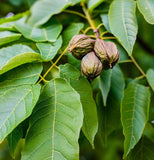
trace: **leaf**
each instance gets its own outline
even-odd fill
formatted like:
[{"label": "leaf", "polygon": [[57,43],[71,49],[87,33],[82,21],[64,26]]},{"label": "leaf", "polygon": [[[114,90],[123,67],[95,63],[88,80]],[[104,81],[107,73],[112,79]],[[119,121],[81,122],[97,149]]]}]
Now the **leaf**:
[{"label": "leaf", "polygon": [[86,79],[82,78],[79,79],[80,73],[80,71],[73,66],[69,64],[64,64],[66,65],[60,65],[60,76],[67,79],[70,83],[73,88],[79,93],[81,102],[82,104],[84,116],[83,124],[82,128],[83,132],[89,141],[93,148],[94,148],[94,139],[97,132],[98,126],[98,122],[96,106],[95,102],[93,98],[93,94],[92,89],[89,83]]},{"label": "leaf", "polygon": [[57,24],[53,22],[50,26],[46,27],[40,28],[33,27],[29,25],[26,22],[25,24],[26,17],[23,17],[23,18],[19,20],[16,22],[15,23],[15,27],[19,32],[23,34],[23,36],[27,38],[28,39],[32,40],[36,42],[45,42],[43,41],[55,42],[60,33],[62,29],[62,25],[61,24]]},{"label": "leaf", "polygon": [[73,23],[67,27],[63,32],[62,35],[63,41],[62,50],[63,50],[68,46],[69,42],[74,35],[78,34],[83,27],[84,26],[83,23]]},{"label": "leaf", "polygon": [[8,135],[7,140],[9,148],[10,153],[13,159],[14,158],[15,160],[15,154],[16,148],[19,142],[23,135],[23,132],[21,127],[20,126],[16,128],[12,131],[14,132],[12,132]]},{"label": "leaf", "polygon": [[40,54],[36,53],[29,47],[25,45],[15,44],[17,45],[9,46],[10,47],[0,49],[0,74],[7,72],[7,71],[12,69],[20,65],[31,62],[42,61]]},{"label": "leaf", "polygon": [[147,123],[144,129],[144,130],[143,134],[148,138],[150,138],[148,139],[154,142],[154,127],[149,123]]},{"label": "leaf", "polygon": [[8,31],[2,31],[4,32],[0,32],[0,45],[3,45],[11,42],[17,40],[21,37],[21,34]]},{"label": "leaf", "polygon": [[[74,4],[80,1],[78,0],[51,0],[53,1],[49,0],[41,0],[43,1],[38,1],[35,3],[34,4],[31,8],[31,15],[28,21],[28,23],[32,24],[33,25],[38,26],[43,24],[49,20],[54,14],[58,14],[59,13],[72,4]],[[39,9],[39,14],[38,12]]]},{"label": "leaf", "polygon": [[42,70],[42,65],[39,63],[35,63],[33,64],[25,64],[16,68],[13,69],[9,71],[2,75],[0,75],[0,94],[6,91],[8,88],[13,87],[20,85],[29,84],[35,84],[38,79],[40,74]]},{"label": "leaf", "polygon": [[103,99],[104,106],[106,106],[106,105],[108,94],[110,90],[111,84],[111,80],[112,70],[107,70],[109,71],[102,71],[102,72],[99,78],[98,79],[99,86]]},{"label": "leaf", "polygon": [[71,79],[77,80],[80,76],[80,71],[73,66],[68,63],[64,65],[62,65],[58,66],[60,67],[60,75],[62,78],[66,78],[69,82],[70,80]]},{"label": "leaf", "polygon": [[154,146],[154,143],[147,138],[145,137],[143,137],[135,147],[132,151],[131,153],[126,160],[154,160],[154,154],[153,150]]},{"label": "leaf", "polygon": [[8,89],[0,95],[0,111],[1,109],[0,116],[0,144],[8,134],[12,132],[14,128],[31,114],[32,110],[36,103],[39,97],[40,87],[40,85],[24,85],[9,89]]},{"label": "leaf", "polygon": [[89,0],[88,3],[88,8],[90,12],[91,12],[105,0]]},{"label": "leaf", "polygon": [[121,111],[121,119],[123,127],[123,132],[125,137],[124,146],[124,159],[128,154],[134,147],[137,143],[141,137],[143,130],[148,119],[149,106],[150,102],[150,93],[149,89],[144,86],[138,84],[132,83],[130,83],[126,89],[125,88],[124,95],[122,100]]},{"label": "leaf", "polygon": [[84,78],[81,78],[78,80],[71,79],[70,85],[80,94],[80,98],[82,105],[83,109],[84,117],[83,123],[82,130],[84,134],[89,141],[93,148],[94,148],[94,139],[98,129],[98,122],[97,111],[95,102],[93,98],[93,94],[92,89],[88,81]]},{"label": "leaf", "polygon": [[143,15],[146,21],[151,24],[154,24],[154,1],[152,0],[137,0],[137,5],[139,9],[139,10]]},{"label": "leaf", "polygon": [[19,13],[11,17],[7,18],[5,17],[0,19],[0,31],[7,31],[5,30],[13,31],[17,31],[14,27],[15,22],[17,21],[24,16],[27,15],[28,11],[27,12]]},{"label": "leaf", "polygon": [[123,91],[125,86],[125,83],[122,71],[118,65],[117,65],[113,67],[111,81],[111,86],[107,101],[107,107],[104,107],[104,105],[101,93],[98,92],[96,96],[97,107],[98,111],[97,110],[99,121],[99,134],[100,134],[102,139],[102,143],[106,146],[108,143],[108,136],[115,130],[117,130],[121,128],[120,117],[120,108],[121,100],[123,95]]},{"label": "leaf", "polygon": [[33,114],[30,121],[30,127],[26,139],[25,147],[22,154],[22,160],[32,159],[35,160],[41,159],[64,160],[75,160],[79,159],[79,150],[78,141],[81,125],[82,127],[83,115],[82,110],[82,106],[80,102],[80,98],[78,94],[65,80],[61,79],[54,79],[48,83],[43,87],[39,101],[37,105],[34,110]]},{"label": "leaf", "polygon": [[115,0],[117,1],[113,1],[110,7],[109,12],[109,23],[111,31],[118,39],[129,54],[130,56],[132,53],[133,47],[136,39],[137,31],[137,23],[135,14],[136,6],[136,2],[132,0]]},{"label": "leaf", "polygon": [[41,57],[42,55],[43,60],[47,61],[48,60],[52,60],[55,56],[60,48],[62,44],[62,37],[61,36],[56,40],[57,41],[51,44],[52,43],[36,43],[37,46],[40,51]]},{"label": "leaf", "polygon": [[150,69],[148,70],[146,76],[147,74],[147,79],[153,91],[154,91],[154,70],[152,69]]},{"label": "leaf", "polygon": [[109,24],[109,19],[108,14],[101,14],[100,16],[104,25],[104,27],[105,27],[107,31],[111,32]]}]

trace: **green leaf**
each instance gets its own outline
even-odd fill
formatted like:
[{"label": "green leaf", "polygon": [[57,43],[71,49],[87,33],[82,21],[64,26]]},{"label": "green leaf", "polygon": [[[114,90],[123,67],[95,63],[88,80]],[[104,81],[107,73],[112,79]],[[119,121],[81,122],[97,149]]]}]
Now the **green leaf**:
[{"label": "green leaf", "polygon": [[60,65],[60,76],[67,79],[70,83],[73,88],[79,93],[81,102],[82,104],[84,116],[83,124],[82,128],[83,132],[89,141],[93,148],[94,148],[94,139],[97,132],[98,126],[98,122],[96,106],[95,102],[93,98],[93,94],[92,89],[89,83],[85,78],[80,78],[79,80],[80,72],[80,71],[71,65],[70,64],[66,64],[64,65]]},{"label": "green leaf", "polygon": [[43,60],[48,61],[48,60],[52,60],[55,56],[60,48],[62,44],[62,40],[61,36],[56,40],[57,41],[51,44],[52,43],[36,43],[37,46],[40,51],[41,57],[42,55]]},{"label": "green leaf", "polygon": [[104,106],[106,106],[106,105],[108,94],[110,90],[111,84],[111,80],[112,70],[107,70],[109,71],[102,71],[102,72],[99,78],[98,79],[99,86],[103,99]]},{"label": "green leaf", "polygon": [[12,132],[8,135],[7,140],[9,148],[10,153],[13,159],[14,158],[15,160],[15,154],[16,148],[19,142],[23,135],[23,132],[21,127],[19,126],[12,131],[14,132]]},{"label": "green leaf", "polygon": [[154,127],[151,125],[153,124],[147,123],[144,129],[144,130],[143,134],[152,141],[154,142]]},{"label": "green leaf", "polygon": [[37,105],[34,110],[33,114],[30,120],[30,126],[26,139],[25,147],[22,154],[22,160],[32,159],[35,160],[41,159],[64,160],[79,160],[79,149],[78,140],[80,131],[82,124],[83,119],[82,106],[80,102],[80,98],[78,94],[65,80],[61,79],[54,79],[48,83],[43,87],[39,101]]},{"label": "green leaf", "polygon": [[93,98],[93,94],[92,89],[88,81],[84,78],[80,78],[79,80],[73,80],[72,78],[70,83],[73,88],[80,94],[80,98],[82,105],[83,109],[84,117],[83,123],[82,130],[84,134],[89,141],[93,148],[94,148],[94,139],[98,129],[98,122],[97,111],[95,102]]},{"label": "green leaf", "polygon": [[33,25],[38,26],[43,24],[49,20],[54,14],[58,14],[59,13],[69,6],[71,5],[79,2],[79,0],[51,0],[53,1],[49,0],[40,0],[42,1],[37,1],[31,8],[31,15],[28,21],[28,23],[32,24]]},{"label": "green leaf", "polygon": [[146,21],[151,24],[154,24],[154,1],[152,0],[137,0],[137,5],[140,11],[143,15]]},{"label": "green leaf", "polygon": [[60,65],[59,68],[60,66],[60,75],[62,78],[66,78],[69,82],[71,78],[72,79],[77,80],[80,76],[80,71],[68,63],[64,65]]},{"label": "green leaf", "polygon": [[154,154],[153,150],[154,146],[154,143],[147,138],[145,137],[143,137],[135,147],[132,151],[131,153],[126,160],[154,160]]},{"label": "green leaf", "polygon": [[23,85],[14,88],[8,89],[0,95],[0,111],[1,109],[0,116],[0,144],[8,134],[12,132],[15,127],[30,115],[39,97],[40,87],[40,85]]},{"label": "green leaf", "polygon": [[36,61],[42,61],[40,54],[36,53],[29,47],[25,45],[15,44],[17,45],[9,46],[10,47],[0,49],[0,74],[4,73],[9,70],[14,68],[22,64],[23,64]]},{"label": "green leaf", "polygon": [[147,79],[153,91],[154,91],[154,70],[153,69],[149,69],[147,72]]},{"label": "green leaf", "polygon": [[27,12],[19,13],[11,17],[7,18],[5,17],[0,19],[0,31],[10,30],[11,31],[17,31],[14,27],[15,22],[17,21],[24,16],[27,15],[28,11]]},{"label": "green leaf", "polygon": [[110,7],[109,14],[109,23],[111,31],[118,39],[129,54],[130,56],[132,53],[133,47],[136,39],[137,31],[137,23],[135,14],[136,6],[136,2],[132,0],[117,0],[113,1]]},{"label": "green leaf", "polygon": [[55,42],[60,33],[62,29],[62,25],[61,24],[57,24],[55,23],[54,25],[54,23],[47,27],[39,28],[33,27],[29,25],[26,22],[25,24],[26,17],[23,17],[23,18],[19,20],[16,22],[15,23],[15,27],[18,31],[22,33],[24,37],[26,37],[28,39],[32,40],[36,42],[45,42],[43,41]]},{"label": "green leaf", "polygon": [[88,3],[88,8],[90,12],[91,12],[105,0],[89,0]]},{"label": "green leaf", "polygon": [[0,45],[3,45],[13,41],[18,40],[21,36],[21,34],[8,31],[2,31],[4,32],[0,32]]},{"label": "green leaf", "polygon": [[123,132],[125,137],[124,146],[124,156],[125,158],[134,147],[137,143],[141,137],[143,130],[148,119],[149,106],[150,102],[150,93],[149,89],[144,86],[138,84],[132,83],[130,83],[126,89],[125,88],[124,95],[122,100],[121,111],[121,119],[123,127]]},{"label": "green leaf", "polygon": [[68,46],[69,42],[74,35],[78,34],[83,27],[84,26],[83,23],[73,23],[67,27],[62,34],[63,41],[62,50],[63,50]]},{"label": "green leaf", "polygon": [[107,31],[111,32],[109,24],[109,21],[108,14],[101,14],[100,16],[104,25],[104,27],[105,27]]},{"label": "green leaf", "polygon": [[111,86],[107,101],[107,107],[104,107],[104,105],[101,93],[98,93],[96,97],[98,113],[99,123],[99,132],[101,136],[102,140],[102,143],[106,146],[108,142],[108,137],[113,131],[121,128],[120,117],[120,107],[121,101],[123,94],[123,92],[125,85],[123,74],[118,65],[117,65],[112,69]]},{"label": "green leaf", "polygon": [[0,76],[0,94],[1,94],[8,89],[8,88],[13,87],[20,85],[29,84],[35,84],[37,81],[42,70],[42,65],[39,63],[33,63],[35,64],[31,63],[33,64],[25,64],[16,68],[13,69],[1,75]]}]

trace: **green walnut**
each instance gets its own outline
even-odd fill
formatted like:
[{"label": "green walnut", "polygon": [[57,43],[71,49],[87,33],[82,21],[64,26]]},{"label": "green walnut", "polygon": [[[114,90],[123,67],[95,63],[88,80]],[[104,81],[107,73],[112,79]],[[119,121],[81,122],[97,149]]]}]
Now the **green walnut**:
[{"label": "green walnut", "polygon": [[95,41],[96,40],[91,39],[89,36],[82,34],[77,35],[73,36],[68,46],[68,51],[73,53],[71,54],[76,58],[81,60],[86,54],[93,50],[94,45]]},{"label": "green walnut", "polygon": [[105,41],[98,38],[97,38],[95,43],[94,50],[96,54],[99,58],[101,61],[103,65],[103,69],[106,69],[113,68],[113,67],[118,61],[120,57],[119,54],[118,50],[116,46],[113,42],[105,42]]},{"label": "green walnut", "polygon": [[102,67],[102,63],[101,62],[98,58],[93,51],[89,53],[82,58],[81,65],[81,69],[82,75],[84,75],[89,79],[93,79],[97,77],[97,76],[101,74]]}]

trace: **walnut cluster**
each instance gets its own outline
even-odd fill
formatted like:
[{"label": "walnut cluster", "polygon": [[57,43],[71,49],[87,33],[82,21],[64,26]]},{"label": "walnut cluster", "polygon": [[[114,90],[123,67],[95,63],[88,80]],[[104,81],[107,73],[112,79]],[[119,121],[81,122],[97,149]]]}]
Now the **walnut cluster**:
[{"label": "walnut cluster", "polygon": [[118,50],[116,46],[113,42],[106,42],[98,37],[97,36],[96,40],[92,39],[88,36],[83,34],[81,34],[73,36],[69,44],[68,48],[69,52],[71,52],[74,57],[80,60],[81,60],[81,69],[82,75],[84,75],[89,79],[93,79],[97,77],[97,76],[101,74],[102,69],[106,70],[112,68],[118,62],[119,58],[119,54]]}]

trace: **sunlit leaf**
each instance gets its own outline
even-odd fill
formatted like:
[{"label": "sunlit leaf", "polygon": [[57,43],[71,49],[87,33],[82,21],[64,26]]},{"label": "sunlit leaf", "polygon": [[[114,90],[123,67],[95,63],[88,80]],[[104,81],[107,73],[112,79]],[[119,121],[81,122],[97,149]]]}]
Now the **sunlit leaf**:
[{"label": "sunlit leaf", "polygon": [[8,89],[0,95],[0,111],[1,109],[0,116],[0,144],[8,134],[12,132],[14,128],[31,114],[32,110],[36,103],[39,97],[40,87],[40,85],[24,85]]},{"label": "sunlit leaf", "polygon": [[2,31],[4,32],[0,32],[0,45],[3,45],[13,41],[18,40],[21,36],[21,34],[8,31]]},{"label": "sunlit leaf", "polygon": [[42,65],[39,63],[33,63],[35,64],[31,63],[33,64],[25,64],[16,68],[13,69],[1,75],[0,76],[0,94],[2,94],[7,88],[14,87],[19,85],[30,84],[35,84],[38,79],[40,74],[42,70]]},{"label": "sunlit leaf", "polygon": [[109,23],[111,31],[119,40],[123,46],[127,51],[131,56],[133,48],[136,38],[137,30],[137,23],[135,14],[136,6],[136,2],[132,0],[117,0],[113,1],[110,7],[109,14]]},{"label": "sunlit leaf", "polygon": [[49,43],[36,43],[37,46],[40,51],[40,53],[43,59],[43,60],[47,61],[45,60],[52,60],[55,56],[60,48],[62,44],[62,40],[61,36],[56,40],[58,41],[51,43],[53,44]]},{"label": "sunlit leaf", "polygon": [[140,11],[143,15],[146,21],[151,24],[154,24],[154,1],[152,0],[137,0],[137,4]]},{"label": "sunlit leaf", "polygon": [[14,68],[22,64],[23,64],[36,61],[42,61],[40,54],[36,53],[29,47],[25,45],[16,44],[16,45],[11,46],[4,48],[0,49],[0,74],[4,73],[9,70]]},{"label": "sunlit leaf", "polygon": [[41,42],[48,41],[52,42],[56,41],[56,40],[60,33],[62,29],[62,25],[60,24],[56,24],[56,23],[44,28],[39,28],[33,27],[26,23],[25,24],[26,17],[21,18],[23,19],[18,20],[15,24],[15,28],[20,32],[24,35],[23,36],[29,39],[37,42]]},{"label": "sunlit leaf", "polygon": [[32,159],[35,160],[41,159],[66,160],[77,160],[79,157],[79,149],[78,142],[79,134],[83,119],[82,106],[80,102],[80,98],[78,94],[65,80],[61,79],[54,79],[45,85],[42,90],[40,98],[31,118],[30,123],[30,127],[26,138],[26,142],[25,147],[22,154],[22,160]]},{"label": "sunlit leaf", "polygon": [[34,25],[37,26],[41,25],[48,21],[54,14],[58,14],[59,13],[69,6],[79,2],[81,0],[57,0],[59,1],[55,0],[43,0],[41,1],[37,1],[31,8],[31,15],[28,21],[29,23]]},{"label": "sunlit leaf", "polygon": [[125,88],[124,95],[122,100],[121,111],[121,119],[123,127],[124,137],[125,135],[124,148],[124,156],[125,158],[134,147],[137,143],[141,137],[143,130],[148,119],[149,106],[150,102],[150,93],[149,89],[144,86],[138,84],[132,83],[130,83],[126,89]]}]

